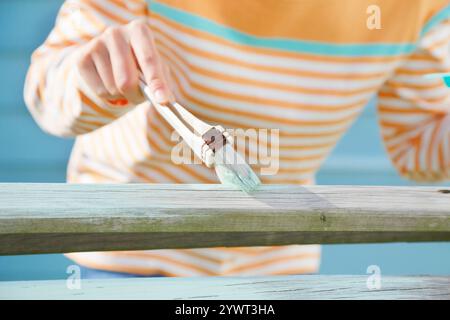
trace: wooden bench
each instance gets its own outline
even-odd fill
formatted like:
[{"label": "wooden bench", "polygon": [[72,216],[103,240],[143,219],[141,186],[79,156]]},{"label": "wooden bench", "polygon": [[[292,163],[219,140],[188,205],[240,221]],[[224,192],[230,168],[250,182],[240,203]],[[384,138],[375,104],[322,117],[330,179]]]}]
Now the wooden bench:
[{"label": "wooden bench", "polygon": [[[259,191],[250,195],[219,185],[160,185],[138,184],[109,185],[29,184],[0,184],[0,255],[112,250],[126,250],[228,246],[250,246],[325,243],[344,243],[450,241],[450,191],[443,187],[296,186],[273,185],[261,187]],[[84,280],[82,290],[68,290],[64,281],[0,282],[0,298],[152,298],[239,298],[253,299],[320,298],[450,298],[450,277],[382,277],[382,288],[376,291],[367,289],[365,276],[318,276],[303,276],[253,277],[227,278],[223,277]]]}]

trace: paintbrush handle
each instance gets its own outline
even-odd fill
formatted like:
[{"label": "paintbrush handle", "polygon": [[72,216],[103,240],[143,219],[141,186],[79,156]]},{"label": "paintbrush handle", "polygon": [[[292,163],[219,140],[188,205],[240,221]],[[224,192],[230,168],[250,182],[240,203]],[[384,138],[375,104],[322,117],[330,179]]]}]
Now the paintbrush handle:
[{"label": "paintbrush handle", "polygon": [[[196,117],[190,112],[177,102],[173,102],[171,105],[179,114],[182,118],[183,121],[187,122],[192,129],[201,136],[213,127],[213,126],[203,121]],[[139,82],[141,89],[144,93],[149,101],[153,103],[151,95],[147,86],[141,74]]]},{"label": "paintbrush handle", "polygon": [[205,133],[213,127],[207,123],[199,119],[178,103],[174,102],[172,105],[184,119],[187,123],[188,122],[199,135],[203,135]]},{"label": "paintbrush handle", "polygon": [[[208,150],[202,137],[191,131],[178,117],[171,109],[169,106],[162,105],[157,103],[153,103],[150,90],[143,81],[140,81],[140,87],[147,99],[150,101],[157,111],[177,132],[200,159],[209,167],[213,166],[213,156],[212,151]],[[177,112],[181,114],[185,121],[196,130],[208,130],[212,127],[203,122],[191,114],[185,109],[178,104]],[[200,126],[200,128],[196,129],[195,126]],[[187,114],[188,119],[184,118]]]}]

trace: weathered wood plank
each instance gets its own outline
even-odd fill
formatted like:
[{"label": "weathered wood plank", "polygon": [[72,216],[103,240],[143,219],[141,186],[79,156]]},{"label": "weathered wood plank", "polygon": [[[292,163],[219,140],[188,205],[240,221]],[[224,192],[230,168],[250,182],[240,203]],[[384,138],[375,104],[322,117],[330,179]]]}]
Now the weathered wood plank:
[{"label": "weathered wood plank", "polygon": [[13,254],[105,250],[118,250],[226,246],[271,245],[284,244],[407,241],[450,241],[450,193],[437,187],[289,186],[262,186],[259,191],[250,195],[219,185],[157,185],[145,184],[99,185],[37,184],[0,184],[0,254]]},{"label": "weathered wood plank", "polygon": [[277,300],[300,299],[450,299],[450,277],[433,277],[419,276],[403,277],[381,276],[381,288],[369,290],[366,283],[367,276],[325,276],[305,275],[300,276],[242,277],[235,278],[227,277],[167,278],[143,278],[88,280],[81,280],[81,289],[68,289],[65,280],[10,282],[0,282],[0,299],[227,299],[245,300],[250,299]]}]

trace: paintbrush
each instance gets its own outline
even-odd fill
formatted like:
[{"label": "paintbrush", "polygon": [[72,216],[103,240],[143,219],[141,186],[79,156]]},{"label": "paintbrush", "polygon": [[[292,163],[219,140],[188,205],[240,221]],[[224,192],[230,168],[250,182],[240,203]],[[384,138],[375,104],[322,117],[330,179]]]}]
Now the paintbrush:
[{"label": "paintbrush", "polygon": [[259,178],[241,156],[234,150],[232,136],[220,125],[213,126],[201,120],[196,117],[177,102],[168,103],[164,105],[153,102],[151,92],[143,80],[140,80],[140,87],[147,99],[150,101],[157,111],[178,133],[193,151],[203,162],[209,168],[213,167],[221,183],[227,185],[236,187],[246,192],[250,192],[256,189],[260,182]]}]

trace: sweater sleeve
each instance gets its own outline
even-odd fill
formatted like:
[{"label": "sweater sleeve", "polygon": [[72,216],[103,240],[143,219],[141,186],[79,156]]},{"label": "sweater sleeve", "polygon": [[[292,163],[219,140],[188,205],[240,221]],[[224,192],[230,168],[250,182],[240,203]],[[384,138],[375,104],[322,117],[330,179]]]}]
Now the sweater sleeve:
[{"label": "sweater sleeve", "polygon": [[382,135],[386,149],[394,165],[401,175],[414,180],[425,182],[444,181],[450,179],[450,91],[440,79],[427,78],[426,75],[431,73],[450,72],[450,18],[445,19],[422,36],[416,50],[385,84],[380,93],[378,109]]},{"label": "sweater sleeve", "polygon": [[33,53],[25,84],[24,91],[25,102],[32,115],[42,129],[52,134],[60,136],[74,136],[90,132],[113,121],[135,107],[126,100],[108,101],[99,97],[89,89],[82,81],[74,62],[81,46],[102,33],[108,26],[126,24],[135,19],[147,16],[147,6],[145,1],[137,0],[66,0],[62,6],[58,14],[55,25],[45,42]]}]

